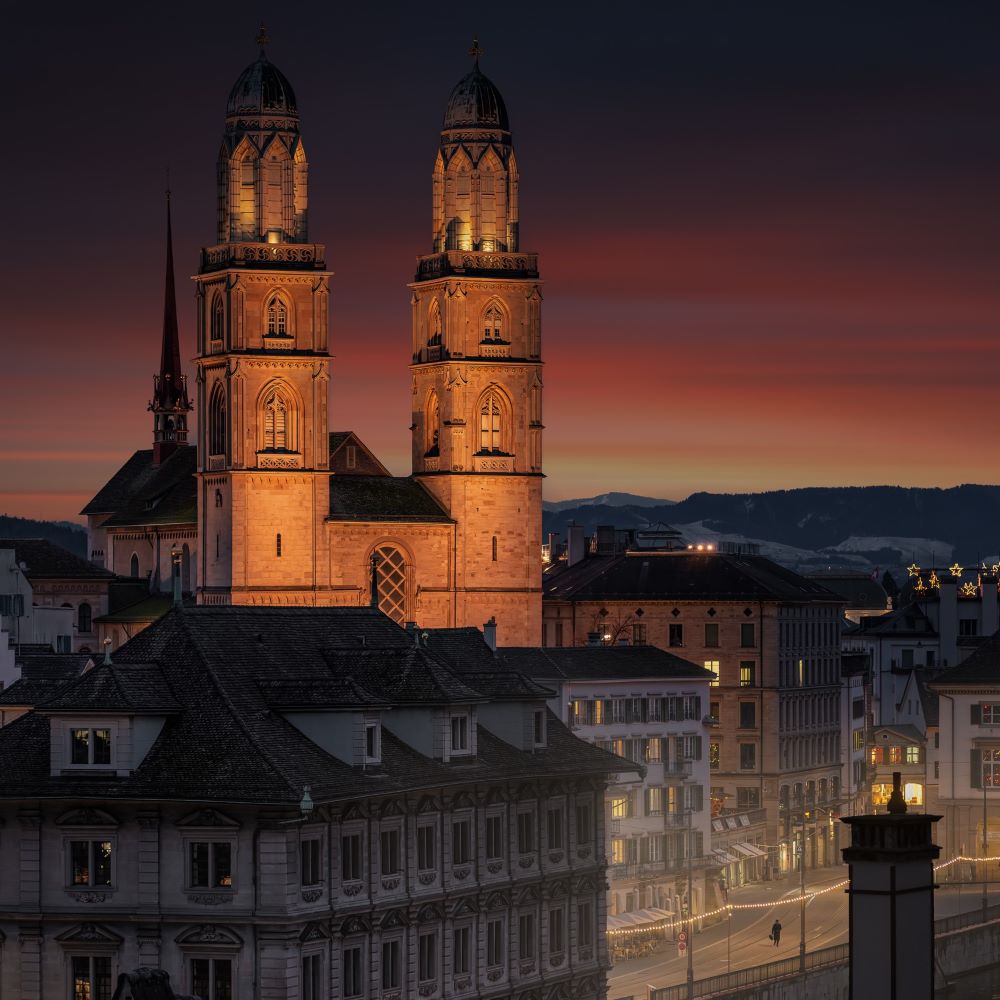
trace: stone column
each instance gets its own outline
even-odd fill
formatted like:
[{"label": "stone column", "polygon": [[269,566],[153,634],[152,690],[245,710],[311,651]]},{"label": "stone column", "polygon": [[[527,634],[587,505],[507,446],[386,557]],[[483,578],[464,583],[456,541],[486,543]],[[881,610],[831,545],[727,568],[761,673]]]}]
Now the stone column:
[{"label": "stone column", "polygon": [[841,820],[851,828],[851,845],[842,851],[850,873],[850,1000],[934,1000],[934,880],[933,863],[941,850],[931,842],[932,825],[942,817],[923,814],[908,815],[900,787],[901,772],[895,772],[888,814],[847,817]]}]

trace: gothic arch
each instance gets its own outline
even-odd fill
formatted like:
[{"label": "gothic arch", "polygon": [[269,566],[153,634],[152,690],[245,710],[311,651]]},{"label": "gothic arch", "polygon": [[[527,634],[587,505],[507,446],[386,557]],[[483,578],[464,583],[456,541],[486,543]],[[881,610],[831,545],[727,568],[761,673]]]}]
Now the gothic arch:
[{"label": "gothic arch", "polygon": [[431,389],[427,395],[424,414],[425,442],[425,455],[429,457],[440,455],[440,433],[441,429],[440,402],[436,390]]},{"label": "gothic arch", "polygon": [[207,435],[209,455],[225,455],[226,451],[227,429],[226,399],[226,392],[221,379],[215,381],[210,393]]},{"label": "gothic arch", "polygon": [[289,337],[294,335],[294,328],[293,319],[294,313],[286,293],[276,288],[271,290],[263,297],[262,328],[265,336]]},{"label": "gothic arch", "polygon": [[132,552],[130,559],[130,576],[133,578],[138,579],[140,575],[140,565],[138,553]]},{"label": "gothic arch", "polygon": [[500,454],[509,455],[513,453],[513,408],[506,392],[497,383],[491,383],[479,397],[475,412],[475,423],[478,428],[477,454]]},{"label": "gothic arch", "polygon": [[437,346],[442,344],[442,320],[439,299],[435,296],[432,300],[428,312],[427,335],[427,346]]},{"label": "gothic arch", "polygon": [[460,147],[448,164],[445,172],[444,185],[444,218],[446,250],[472,250],[471,215],[471,181],[473,165],[466,151]]},{"label": "gothic arch", "polygon": [[223,296],[221,290],[217,289],[212,296],[209,314],[209,339],[213,342],[220,342],[224,340],[225,324],[225,310]]},{"label": "gothic arch", "polygon": [[398,538],[384,538],[375,543],[368,552],[365,564],[368,583],[369,601],[373,575],[372,560],[377,560],[374,570],[376,580],[378,608],[400,625],[413,618],[411,596],[414,561],[411,550]]},{"label": "gothic arch", "polygon": [[291,384],[279,378],[271,380],[260,391],[256,401],[257,451],[301,452],[302,419],[303,409],[300,397]]},{"label": "gothic arch", "polygon": [[511,338],[511,316],[508,308],[501,298],[493,297],[485,303],[480,315],[479,328],[481,332],[481,343],[509,343]]}]

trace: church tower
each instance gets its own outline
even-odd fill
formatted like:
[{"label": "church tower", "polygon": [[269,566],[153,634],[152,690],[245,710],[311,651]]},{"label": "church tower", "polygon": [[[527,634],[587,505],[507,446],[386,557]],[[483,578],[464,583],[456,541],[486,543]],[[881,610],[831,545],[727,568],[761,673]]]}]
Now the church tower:
[{"label": "church tower", "polygon": [[258,37],[259,57],[241,75],[230,92],[218,168],[218,243],[202,250],[197,286],[199,442],[199,601],[212,604],[313,603],[329,572],[323,523],[329,511],[329,445],[327,427],[328,350],[327,345],[328,282],[323,246],[308,242],[307,165],[295,96],[287,79],[266,57],[264,28]]},{"label": "church tower", "polygon": [[449,98],[433,172],[433,254],[419,258],[412,294],[412,451],[413,473],[450,513],[457,526],[454,574],[456,625],[480,625],[495,616],[499,642],[504,645],[537,645],[541,638],[541,601],[542,367],[540,341],[540,286],[536,254],[522,252],[519,245],[518,176],[506,106],[497,88],[478,68],[482,50],[473,42],[473,70],[460,81]]},{"label": "church tower", "polygon": [[192,408],[189,398],[186,378],[181,369],[173,260],[169,190],[167,196],[166,270],[165,278],[164,309],[160,372],[154,378],[153,396],[148,408],[154,415],[153,467],[159,467],[177,448],[187,445],[187,416]]}]

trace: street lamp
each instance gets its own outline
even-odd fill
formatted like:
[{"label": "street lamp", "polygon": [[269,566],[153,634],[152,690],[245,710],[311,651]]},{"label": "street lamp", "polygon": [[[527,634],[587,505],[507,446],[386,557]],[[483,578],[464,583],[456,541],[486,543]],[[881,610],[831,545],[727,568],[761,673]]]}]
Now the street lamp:
[{"label": "street lamp", "polygon": [[[693,905],[694,901],[693,892],[693,862],[692,839],[692,826],[693,812],[689,798],[687,804],[687,834],[686,838],[687,854],[687,881],[688,915],[687,972],[688,1000],[694,1000],[694,968],[693,964],[694,936]],[[685,789],[689,788],[689,785],[685,785]]]},{"label": "street lamp", "polygon": [[983,921],[986,921],[988,905],[988,884],[987,880],[988,868],[987,858],[988,854],[987,817],[987,782],[992,780],[992,767],[988,779],[984,768],[982,768],[983,808],[983,828],[982,845],[983,867],[983,886],[982,901]]},{"label": "street lamp", "polygon": [[800,972],[805,973],[806,945],[805,882],[806,820],[809,816],[809,811],[803,808],[801,815],[800,842],[800,856],[799,860],[800,872],[800,935],[799,950]]}]

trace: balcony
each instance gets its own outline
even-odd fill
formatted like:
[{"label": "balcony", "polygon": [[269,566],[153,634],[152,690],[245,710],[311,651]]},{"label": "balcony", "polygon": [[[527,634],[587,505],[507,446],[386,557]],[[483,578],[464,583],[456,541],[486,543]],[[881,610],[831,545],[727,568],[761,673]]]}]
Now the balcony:
[{"label": "balcony", "polygon": [[418,281],[453,275],[474,274],[478,276],[538,278],[537,254],[496,252],[464,250],[451,250],[419,258],[416,277]]},{"label": "balcony", "polygon": [[253,269],[261,267],[288,270],[325,270],[325,246],[320,244],[270,243],[227,243],[202,249],[201,258],[201,272],[206,273],[227,268],[242,268]]}]

